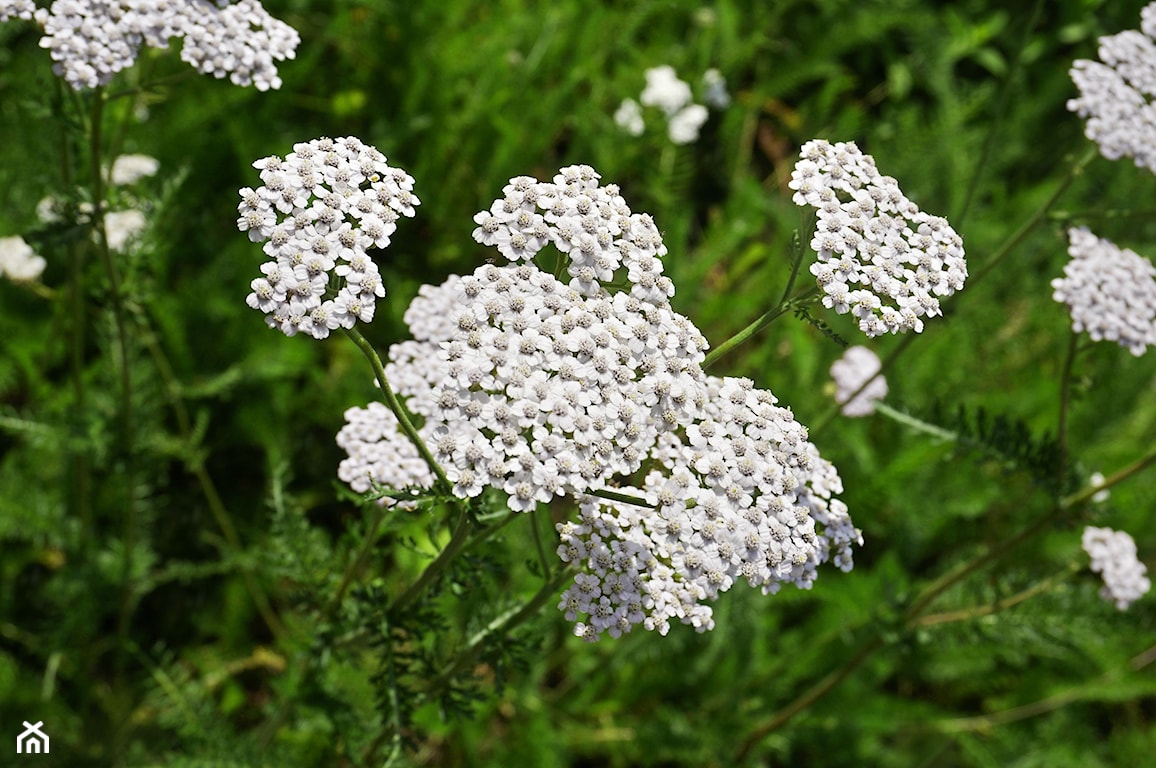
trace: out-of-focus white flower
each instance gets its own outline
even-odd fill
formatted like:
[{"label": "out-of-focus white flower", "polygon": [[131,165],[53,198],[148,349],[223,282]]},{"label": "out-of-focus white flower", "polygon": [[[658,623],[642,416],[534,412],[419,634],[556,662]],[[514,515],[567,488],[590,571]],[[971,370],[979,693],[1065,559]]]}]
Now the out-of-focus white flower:
[{"label": "out-of-focus white flower", "polygon": [[673,67],[666,65],[645,70],[646,85],[640,97],[641,105],[657,107],[663,110],[668,116],[672,116],[692,101],[692,95],[690,86],[678,77]]},{"label": "out-of-focus white flower", "polygon": [[[1112,492],[1108,489],[1103,489],[1093,494],[1091,500],[1096,503],[1104,503],[1110,496]],[[1103,485],[1105,481],[1105,476],[1099,472],[1093,472],[1088,481],[1092,487],[1098,487]]]},{"label": "out-of-focus white flower", "polygon": [[229,76],[236,85],[255,85],[260,91],[281,86],[275,62],[293,58],[300,39],[295,29],[269,15],[257,0],[239,0],[235,3],[206,0],[131,0],[55,0],[49,8],[37,10],[24,0],[7,0],[0,8],[0,22],[11,16],[35,20],[45,30],[39,46],[48,49],[56,72],[76,90],[107,84],[116,73],[131,66],[142,47],[166,48],[172,37],[184,38],[181,57],[200,71],[219,77]]},{"label": "out-of-focus white flower", "polygon": [[793,202],[817,209],[817,225],[811,244],[819,259],[810,269],[824,294],[823,304],[841,314],[849,312],[858,319],[859,328],[870,337],[891,333],[923,330],[923,318],[941,314],[939,300],[962,288],[967,276],[962,240],[945,219],[924,213],[902,193],[895,179],[880,175],[871,156],[861,152],[853,142],[831,144],[824,140],[811,140],[804,145],[788,186],[794,190]]},{"label": "out-of-focus white flower", "polygon": [[45,223],[54,223],[61,220],[60,202],[55,196],[46,196],[38,202],[35,209],[38,220]]},{"label": "out-of-focus white flower", "polygon": [[1091,569],[1102,574],[1104,585],[1100,594],[1106,600],[1115,604],[1118,609],[1123,610],[1150,590],[1151,582],[1146,575],[1147,567],[1137,559],[1137,549],[1133,538],[1126,532],[1089,526],[1084,529],[1081,545],[1091,558]]},{"label": "out-of-focus white flower", "polygon": [[6,277],[15,282],[29,282],[38,279],[46,267],[46,260],[35,253],[33,249],[20,236],[0,237],[0,276]]},{"label": "out-of-focus white flower", "polygon": [[628,98],[623,100],[614,115],[614,122],[629,134],[635,136],[641,135],[645,126],[640,105],[632,99]]},{"label": "out-of-focus white flower", "polygon": [[1149,3],[1141,12],[1141,31],[1131,30],[1099,38],[1098,52],[1100,61],[1076,60],[1069,72],[1080,93],[1080,97],[1067,101],[1067,108],[1086,119],[1085,135],[1098,145],[1102,156],[1112,160],[1130,156],[1137,166],[1156,173],[1156,123],[1153,119],[1154,106],[1152,99],[1156,94],[1156,3]]},{"label": "out-of-focus white flower", "polygon": [[668,134],[672,143],[680,145],[694,142],[698,138],[699,130],[708,118],[708,111],[703,105],[691,104],[680,110],[670,118],[668,126]]},{"label": "out-of-focus white flower", "polygon": [[1068,305],[1072,319],[1072,327],[1075,332],[1087,332],[1092,339],[1113,341],[1137,356],[1143,355],[1148,346],[1156,345],[1156,266],[1130,249],[1121,249],[1110,241],[1096,236],[1084,227],[1069,229],[1069,253],[1072,258],[1064,268],[1064,277],[1052,280],[1054,300]]},{"label": "out-of-focus white flower", "polygon": [[[832,364],[830,372],[837,386],[836,401],[842,405],[842,414],[851,417],[861,417],[874,413],[875,402],[886,397],[888,390],[886,379],[882,376],[874,376],[881,369],[881,363],[877,355],[871,350],[862,346],[853,346],[846,349],[843,356]],[[870,383],[857,395],[852,399],[847,399],[870,379]]]},{"label": "out-of-focus white flower", "polygon": [[112,185],[121,186],[133,184],[143,178],[155,175],[159,167],[159,163],[155,158],[141,154],[130,154],[117,157],[110,168],[109,179]]},{"label": "out-of-focus white flower", "polygon": [[703,73],[702,80],[704,90],[703,100],[706,105],[715,109],[725,109],[730,103],[730,96],[727,90],[725,78],[717,69],[712,68]]},{"label": "out-of-focus white flower", "polygon": [[124,252],[128,246],[145,228],[148,220],[140,210],[131,210],[113,211],[106,214],[104,219],[105,231],[109,249],[115,252]]}]

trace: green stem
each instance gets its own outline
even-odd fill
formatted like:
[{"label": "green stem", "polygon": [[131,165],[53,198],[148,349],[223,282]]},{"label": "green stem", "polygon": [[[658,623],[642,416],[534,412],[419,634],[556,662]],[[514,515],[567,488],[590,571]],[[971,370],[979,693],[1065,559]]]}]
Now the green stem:
[{"label": "green stem", "polygon": [[1066,480],[1068,461],[1068,423],[1071,400],[1070,394],[1072,380],[1072,369],[1077,353],[1079,337],[1074,331],[1069,334],[1069,341],[1061,373],[1059,400],[1059,409],[1057,426],[1058,459],[1056,485],[1057,493],[1063,493],[1067,488]]},{"label": "green stem", "polygon": [[1059,505],[1062,509],[1066,510],[1087,502],[1097,493],[1115,486],[1124,480],[1156,463],[1156,449],[1108,477],[1101,484],[1089,486],[1078,492],[1062,499]]},{"label": "green stem", "polygon": [[407,413],[393,391],[385,374],[384,367],[380,357],[370,342],[356,329],[356,328],[344,329],[346,334],[365,355],[373,369],[378,385],[386,400],[386,404],[395,415],[403,432],[414,445],[436,479],[438,490],[448,494],[452,493],[452,484],[449,480],[412,423]]},{"label": "green stem", "polygon": [[388,611],[389,615],[396,615],[415,601],[441,574],[466,544],[472,527],[468,509],[463,504],[449,542],[409,588],[390,605]]},{"label": "green stem", "polygon": [[539,527],[540,509],[536,506],[531,512],[529,516],[532,535],[544,578],[549,579],[551,571],[551,561],[547,556]]},{"label": "green stem", "polygon": [[465,647],[443,669],[431,685],[433,691],[441,690],[450,680],[475,659],[492,637],[507,634],[533,616],[554,596],[562,585],[573,576],[573,572],[568,566],[562,568],[547,581],[542,586],[530,599],[520,606],[513,608],[492,621],[483,629],[470,638]]},{"label": "green stem", "polygon": [[593,496],[630,505],[653,509],[657,509],[657,505],[652,504],[641,497],[630,494],[623,493],[606,488],[601,489],[585,491],[587,496]]},{"label": "green stem", "polygon": [[746,327],[713,349],[706,356],[701,366],[704,370],[710,367],[720,358],[741,344],[745,342],[773,321],[790,310],[814,297],[818,292],[818,287],[807,291],[789,300],[781,302],[752,322]]},{"label": "green stem", "polygon": [[906,413],[899,411],[878,400],[874,405],[876,412],[910,428],[937,438],[952,442],[958,439],[957,433],[951,431],[925,421]]},{"label": "green stem", "polygon": [[[908,333],[892,351],[881,361],[880,368],[875,374],[865,381],[846,398],[845,402],[850,402],[860,395],[871,383],[891,369],[900,356],[911,344],[916,339],[916,334]],[[842,405],[837,403],[830,407],[816,425],[809,430],[809,434],[812,441],[821,433],[827,429],[834,420],[841,412]]]},{"label": "green stem", "polygon": [[934,614],[923,615],[910,623],[914,627],[922,627],[973,619],[994,614],[1015,606],[1037,595],[1047,592],[1056,584],[1074,574],[1084,566],[1080,560],[1073,560],[1065,569],[1024,590],[989,604]]},{"label": "green stem", "polygon": [[969,278],[968,284],[973,286],[990,274],[1039,223],[1045,219],[1051,208],[1060,197],[1081,174],[1088,163],[1098,155],[1098,149],[1093,146],[1072,164],[1051,194],[1032,216],[1019,227],[1000,247],[988,262],[976,273]]}]

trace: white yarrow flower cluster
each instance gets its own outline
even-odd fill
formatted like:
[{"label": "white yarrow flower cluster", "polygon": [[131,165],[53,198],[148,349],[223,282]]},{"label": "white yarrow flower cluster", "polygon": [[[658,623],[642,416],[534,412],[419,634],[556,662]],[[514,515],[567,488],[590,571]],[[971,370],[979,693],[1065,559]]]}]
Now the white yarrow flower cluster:
[{"label": "white yarrow flower cluster", "polygon": [[294,151],[283,159],[273,155],[252,164],[261,170],[262,187],[240,189],[238,228],[254,242],[264,242],[263,251],[271,259],[261,266],[263,276],[252,281],[247,305],[265,313],[267,323],[290,337],[301,331],[319,339],[327,337],[332,330],[372,320],[377,299],[386,295],[379,271],[368,250],[388,246],[399,216],[412,217],[420,201],[413,193],[414,180],[405,171],[389,166],[383,153],[353,137],[323,138],[294,145]]},{"label": "white yarrow flower cluster", "polygon": [[268,14],[258,0],[240,0],[236,2],[200,0],[54,0],[49,8],[39,9],[24,0],[8,0],[0,9],[0,22],[14,16],[37,21],[45,31],[39,46],[48,49],[54,62],[54,71],[78,90],[108,83],[115,74],[133,65],[141,47],[166,48],[171,38],[183,38],[181,58],[203,73],[230,78],[233,83],[265,90],[281,86],[275,62],[293,58],[301,38],[293,28]]},{"label": "white yarrow flower cluster", "polygon": [[861,152],[853,142],[831,144],[823,139],[806,142],[789,184],[795,204],[816,209],[818,219],[811,245],[819,260],[809,268],[823,292],[823,304],[841,314],[850,312],[858,321],[859,328],[870,337],[899,332],[922,331],[924,318],[941,314],[939,299],[962,289],[967,276],[962,240],[945,219],[924,213],[902,193],[895,179],[880,175],[872,157]]},{"label": "white yarrow flower cluster", "polygon": [[0,277],[6,277],[14,282],[28,282],[36,280],[40,277],[46,266],[46,260],[35,253],[31,246],[20,236],[0,237]]},{"label": "white yarrow flower cluster", "polygon": [[[701,128],[708,118],[708,110],[704,105],[694,103],[690,85],[678,77],[674,69],[668,65],[645,70],[646,85],[637,102],[630,98],[624,100],[615,113],[614,118],[617,125],[634,137],[642,134],[645,125],[640,105],[660,109],[666,118],[668,135],[672,143],[680,145],[692,143],[697,139]],[[725,107],[729,100],[725,88],[725,82],[717,70],[711,69],[704,76],[707,103],[720,108]]]},{"label": "white yarrow flower cluster", "polygon": [[[516,177],[488,210],[476,215],[475,239],[498,249],[512,264],[483,266],[470,275],[422,289],[405,316],[415,339],[391,346],[386,373],[410,411],[423,421],[418,430],[453,484],[454,494],[465,499],[492,487],[504,494],[512,511],[528,511],[563,494],[580,501],[581,519],[560,524],[560,558],[580,569],[560,606],[580,636],[593,640],[640,626],[666,634],[673,619],[705,631],[714,625],[709,604],[740,578],[770,594],[786,583],[809,588],[818,565],[830,559],[846,571],[852,567],[851,548],[863,542],[843,503],[832,497],[843,489],[833,466],[821,458],[792,414],[748,380],[707,377],[700,368],[707,342],[690,321],[672,311],[667,300],[674,286],[660,283],[662,240],[649,216],[632,214],[613,186],[601,187],[592,168],[577,166],[562,169],[552,182]],[[350,456],[340,472],[361,491],[379,483],[401,488],[428,487],[433,481],[422,466],[402,474],[397,430],[364,409],[352,409],[340,439]],[[537,267],[535,255],[550,245],[562,255],[570,285]],[[628,484],[648,459],[653,466],[640,489]],[[595,494],[637,499],[637,503],[610,501]],[[606,288],[612,281],[630,287],[615,294]],[[389,455],[395,463],[381,467],[379,456]]]},{"label": "white yarrow flower cluster", "polygon": [[[845,416],[860,417],[874,414],[876,401],[884,399],[889,391],[885,377],[876,375],[881,368],[881,361],[873,351],[863,346],[853,346],[846,349],[843,356],[832,364],[830,373],[837,387],[835,399],[842,406],[841,411]],[[870,380],[870,383],[852,399],[851,395]]]},{"label": "white yarrow flower cluster", "polygon": [[836,471],[806,439],[806,431],[768,390],[755,389],[749,379],[704,377],[706,400],[701,416],[683,430],[664,435],[654,456],[664,468],[648,473],[642,489],[632,489],[656,509],[586,496],[579,521],[559,523],[561,560],[586,566],[562,597],[559,606],[569,620],[578,620],[574,632],[591,641],[608,632],[614,638],[638,624],[666,635],[673,619],[705,632],[714,626],[710,603],[741,579],[768,594],[788,583],[806,589],[812,586],[818,565],[832,558],[845,572],[853,567],[851,545],[862,545],[861,532],[852,525],[844,503],[830,496],[843,490]]},{"label": "white yarrow flower cluster", "polygon": [[1099,38],[1098,43],[1099,61],[1081,59],[1074,62],[1070,74],[1080,93],[1079,97],[1068,101],[1067,108],[1085,119],[1085,135],[1097,144],[1103,157],[1113,160],[1129,156],[1137,166],[1156,173],[1156,107],[1151,100],[1156,94],[1156,3],[1150,3],[1141,11],[1141,31],[1131,30]]},{"label": "white yarrow flower cluster", "polygon": [[1123,610],[1150,590],[1151,586],[1146,565],[1138,560],[1136,546],[1132,537],[1126,532],[1090,526],[1085,528],[1082,538],[1082,546],[1091,559],[1091,569],[1101,574],[1104,581],[1100,594],[1106,600],[1115,604],[1118,609]]},{"label": "white yarrow flower cluster", "polygon": [[1064,268],[1064,277],[1052,280],[1053,299],[1069,306],[1074,332],[1087,332],[1092,339],[1113,341],[1137,356],[1142,355],[1149,346],[1156,345],[1156,267],[1150,261],[1129,249],[1121,249],[1110,241],[1096,236],[1084,227],[1069,229],[1069,253],[1072,258]]}]

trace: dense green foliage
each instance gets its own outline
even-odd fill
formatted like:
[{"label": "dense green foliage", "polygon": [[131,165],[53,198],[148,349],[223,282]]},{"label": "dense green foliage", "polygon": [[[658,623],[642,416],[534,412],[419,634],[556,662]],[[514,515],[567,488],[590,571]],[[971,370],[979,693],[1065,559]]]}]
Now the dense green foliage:
[{"label": "dense green foliage", "polygon": [[[150,222],[142,244],[118,265],[125,306],[116,313],[104,264],[86,256],[88,229],[38,223],[35,203],[49,193],[83,200],[90,92],[74,93],[53,76],[33,24],[0,24],[0,236],[20,233],[49,260],[41,294],[0,281],[0,737],[10,746],[22,720],[43,722],[53,741],[45,766],[380,766],[396,747],[413,765],[655,765],[1102,766],[1148,764],[1156,742],[1155,611],[1151,594],[1123,613],[1104,601],[1078,541],[1086,523],[1130,531],[1149,564],[1156,552],[1156,468],[1125,478],[1101,504],[1082,492],[1093,470],[1112,475],[1156,446],[1156,366],[1109,343],[1082,343],[1069,372],[1070,317],[1050,291],[1067,258],[1064,228],[1074,222],[1156,258],[1155,177],[1125,161],[1092,160],[1072,179],[1072,167],[1092,146],[1064,102],[1073,96],[1070,61],[1094,56],[1096,36],[1137,27],[1142,3],[883,0],[601,2],[269,0],[265,7],[302,33],[296,60],[281,65],[282,89],[263,93],[193,74],[172,52],[151,51],[107,91],[105,152],[142,152],[160,159],[161,170],[138,191]],[[449,537],[457,508],[438,502],[387,514],[337,482],[342,411],[376,399],[372,376],[358,350],[339,334],[323,342],[273,333],[243,301],[262,256],[235,228],[237,189],[257,183],[250,162],[319,136],[358,136],[415,176],[421,207],[379,259],[388,293],[366,335],[382,349],[406,333],[400,317],[420,285],[472,270],[493,253],[471,240],[472,220],[515,174],[549,178],[561,165],[589,163],[664,230],[675,304],[716,346],[774,305],[788,280],[792,238],[811,224],[786,187],[800,145],[814,137],[858,142],[923,210],[946,216],[964,239],[973,280],[919,336],[866,341],[885,360],[896,419],[838,417],[827,372],[845,341],[865,343],[850,319],[811,306],[808,318],[787,313],[718,363],[712,373],[749,376],[788,404],[844,480],[843,498],[866,539],[849,574],[825,566],[813,590],[766,596],[738,585],[715,604],[717,627],[582,643],[561,616],[531,534],[555,535],[545,516],[505,516],[503,499],[484,497],[469,510],[484,533],[406,610],[389,610]],[[697,143],[676,147],[655,122],[640,138],[624,135],[611,117],[623,98],[639,96],[645,69],[668,63],[691,83],[712,66],[725,75],[733,102],[712,114]],[[508,632],[500,621],[536,595],[543,608]]]}]

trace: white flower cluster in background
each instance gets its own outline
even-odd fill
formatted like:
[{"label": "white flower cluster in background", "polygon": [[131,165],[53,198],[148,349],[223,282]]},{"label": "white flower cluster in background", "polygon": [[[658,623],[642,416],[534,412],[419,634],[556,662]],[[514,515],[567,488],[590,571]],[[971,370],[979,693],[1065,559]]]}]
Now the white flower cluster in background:
[{"label": "white flower cluster in background", "polygon": [[817,221],[811,245],[819,260],[809,268],[823,292],[823,304],[841,314],[850,312],[858,321],[859,328],[870,337],[899,332],[923,330],[923,318],[941,314],[939,299],[961,289],[968,275],[962,240],[945,219],[924,213],[902,193],[895,179],[879,174],[873,158],[861,152],[853,142],[831,144],[824,140],[811,140],[804,145],[788,186],[794,190],[793,202],[816,209]]},{"label": "white flower cluster in background", "polygon": [[[144,212],[134,207],[106,212],[104,216],[105,234],[110,251],[125,253],[147,228],[148,220]],[[107,172],[109,184],[114,187],[130,186],[147,177],[155,175],[159,168],[159,162],[153,157],[141,154],[119,155],[113,162]],[[83,201],[70,212],[66,203],[54,196],[47,196],[39,201],[36,208],[37,217],[44,223],[55,223],[70,217],[80,224],[91,223],[94,208],[90,202]],[[122,204],[136,201],[132,194],[122,192],[114,201]],[[95,242],[99,242],[99,233],[93,230],[92,237]]]},{"label": "white flower cluster in background", "polygon": [[[385,374],[421,423],[419,431],[462,499],[491,488],[504,494],[512,511],[527,511],[563,495],[580,502],[581,520],[560,525],[559,557],[580,569],[561,606],[579,635],[593,641],[607,633],[616,636],[637,625],[666,634],[673,619],[705,631],[714,625],[709,603],[740,578],[771,593],[786,583],[809,588],[817,565],[831,558],[844,571],[852,568],[851,547],[862,542],[842,503],[831,496],[842,491],[838,475],[807,440],[806,431],[769,391],[755,389],[749,380],[709,378],[700,367],[708,344],[693,323],[669,308],[674,286],[662,274],[663,240],[649,215],[632,213],[613,185],[601,186],[593,168],[571,165],[548,182],[515,177],[490,208],[476,215],[475,239],[499,250],[511,265],[489,265],[437,287],[423,287],[404,317],[415,339],[392,345]],[[338,441],[349,455],[338,474],[356,489],[430,487],[432,479],[403,446],[394,420],[375,407],[350,410]],[[537,266],[535,257],[549,246],[551,268],[560,257],[569,285]],[[641,487],[631,487],[628,479],[649,459],[652,467]]]},{"label": "white flower cluster in background", "polygon": [[[708,118],[707,106],[694,103],[690,85],[678,77],[674,69],[668,65],[645,70],[646,85],[638,100],[627,98],[621,103],[614,116],[617,125],[631,135],[636,136],[641,135],[645,128],[642,107],[653,107],[661,111],[667,121],[668,136],[671,142],[679,145],[692,143],[697,139],[701,128]],[[715,69],[710,69],[703,75],[704,101],[711,107],[721,109],[729,104],[729,95],[726,90],[725,78]]]},{"label": "white flower cluster in background", "polygon": [[1110,241],[1096,236],[1084,227],[1069,229],[1069,253],[1072,258],[1064,268],[1064,277],[1052,280],[1053,299],[1069,306],[1074,332],[1087,332],[1094,341],[1106,340],[1115,342],[1137,356],[1142,355],[1148,346],[1156,345],[1156,265],[1129,249],[1121,249]]},{"label": "white flower cluster in background", "polygon": [[1074,62],[1070,74],[1080,93],[1079,97],[1068,101],[1067,108],[1086,119],[1085,132],[1087,137],[1098,145],[1102,156],[1112,160],[1130,156],[1137,166],[1156,173],[1156,107],[1151,100],[1156,94],[1156,3],[1150,3],[1141,12],[1141,31],[1130,30],[1098,39],[1098,61],[1080,59]]},{"label": "white flower cluster in background", "polygon": [[1099,593],[1106,600],[1115,604],[1118,609],[1123,610],[1150,590],[1151,582],[1146,575],[1147,567],[1137,559],[1137,549],[1133,539],[1127,532],[1089,526],[1083,531],[1082,546],[1091,559],[1091,569],[1101,574],[1105,584]]},{"label": "white flower cluster in background", "polygon": [[172,38],[183,38],[181,58],[201,72],[220,78],[228,76],[234,84],[265,90],[281,86],[275,62],[293,58],[301,38],[293,28],[270,15],[257,0],[217,0],[56,0],[47,8],[37,8],[26,0],[4,0],[0,7],[0,22],[12,17],[35,20],[45,30],[39,46],[48,49],[54,62],[54,71],[78,90],[108,83],[115,74],[133,65],[141,47],[166,48]]},{"label": "white flower cluster in background", "polygon": [[271,259],[261,266],[263,276],[252,281],[247,305],[266,314],[266,323],[291,337],[300,331],[321,339],[338,327],[351,328],[357,321],[370,322],[378,299],[386,294],[379,271],[368,250],[388,246],[399,216],[412,217],[420,201],[412,194],[414,180],[403,170],[389,166],[383,153],[352,136],[335,139],[322,138],[294,145],[294,151],[285,157],[269,156],[252,164],[261,171],[262,187],[240,189],[238,228],[254,242],[264,242],[263,251]]},{"label": "white flower cluster in background", "polygon": [[0,237],[0,277],[5,277],[14,282],[28,282],[36,280],[40,277],[46,266],[46,260],[35,253],[31,246],[20,236]]},{"label": "white flower cluster in background", "polygon": [[[873,351],[863,346],[853,346],[846,349],[843,356],[832,364],[830,373],[837,387],[835,399],[842,407],[841,411],[845,416],[856,417],[871,415],[875,409],[875,402],[886,397],[889,389],[885,377],[876,375],[881,368],[881,361]],[[868,381],[867,386],[853,398],[850,397]]]}]

